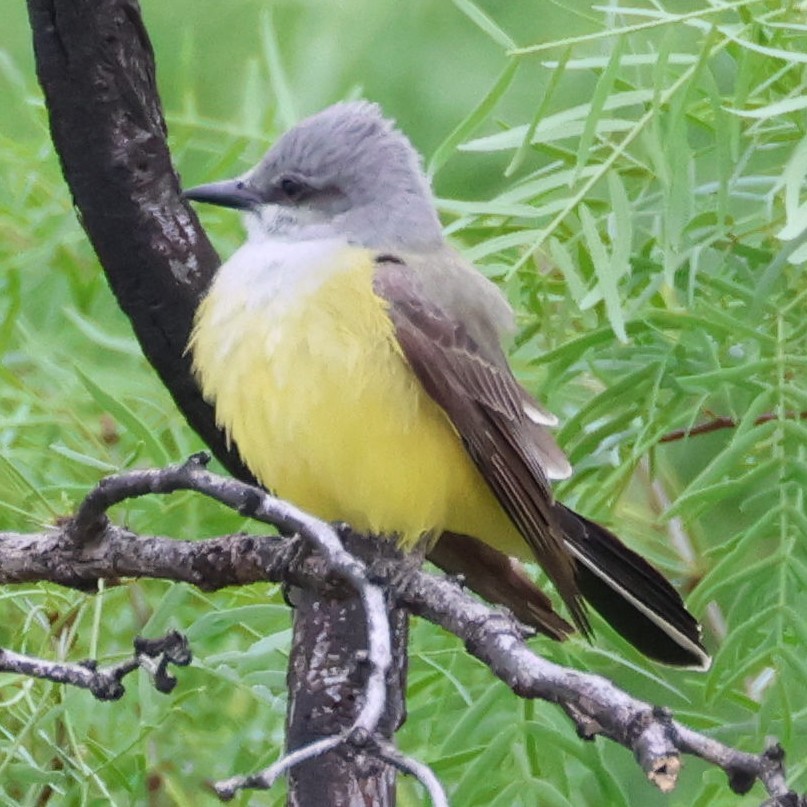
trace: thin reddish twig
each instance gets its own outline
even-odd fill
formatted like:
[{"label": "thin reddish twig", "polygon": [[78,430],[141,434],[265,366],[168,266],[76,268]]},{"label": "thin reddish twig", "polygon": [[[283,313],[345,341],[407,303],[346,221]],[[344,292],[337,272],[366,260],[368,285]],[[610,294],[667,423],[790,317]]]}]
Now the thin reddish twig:
[{"label": "thin reddish twig", "polygon": [[[659,442],[663,443],[672,442],[727,428],[735,428],[740,424],[736,418],[721,416],[688,429],[677,429],[663,436]],[[775,413],[766,413],[757,417],[754,421],[755,426],[781,418]],[[791,420],[807,420],[807,411],[800,412],[790,411],[785,413],[782,419]]]}]

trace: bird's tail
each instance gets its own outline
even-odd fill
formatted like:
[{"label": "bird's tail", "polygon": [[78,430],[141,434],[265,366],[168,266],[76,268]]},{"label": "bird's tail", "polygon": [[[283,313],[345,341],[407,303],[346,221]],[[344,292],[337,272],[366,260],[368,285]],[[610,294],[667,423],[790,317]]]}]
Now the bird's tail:
[{"label": "bird's tail", "polygon": [[443,533],[428,555],[429,560],[451,575],[459,575],[465,585],[490,602],[498,603],[510,609],[517,618],[548,636],[561,641],[573,632],[574,628],[554,611],[550,600],[533,582],[519,561],[500,552],[475,538],[454,533]]},{"label": "bird's tail", "polygon": [[711,659],[702,644],[699,624],[687,610],[679,594],[653,566],[627,547],[607,529],[558,504],[556,508],[557,521],[569,550],[577,564],[577,581],[584,598],[627,640],[648,657],[669,664],[707,669]]}]

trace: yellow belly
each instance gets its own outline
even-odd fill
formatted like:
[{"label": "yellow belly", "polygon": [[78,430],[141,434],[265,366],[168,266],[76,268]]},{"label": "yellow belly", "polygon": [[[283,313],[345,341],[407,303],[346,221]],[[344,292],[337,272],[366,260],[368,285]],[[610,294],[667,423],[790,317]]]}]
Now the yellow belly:
[{"label": "yellow belly", "polygon": [[217,420],[237,446],[246,464],[260,481],[279,496],[324,519],[349,522],[356,530],[397,536],[406,546],[447,529],[479,537],[511,554],[524,554],[527,548],[466,453],[457,434],[440,408],[426,395],[401,354],[385,304],[372,290],[373,263],[365,251],[346,249],[341,252],[341,266],[312,290],[303,288],[291,301],[286,294],[255,305],[254,289],[244,289],[240,300],[230,284],[215,283],[199,311],[191,346],[195,366],[205,397],[215,404]]}]

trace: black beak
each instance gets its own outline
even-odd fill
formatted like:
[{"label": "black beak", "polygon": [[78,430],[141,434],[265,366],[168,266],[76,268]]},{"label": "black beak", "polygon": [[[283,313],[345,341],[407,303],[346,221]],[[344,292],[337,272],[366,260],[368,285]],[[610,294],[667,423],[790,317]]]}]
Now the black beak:
[{"label": "black beak", "polygon": [[232,179],[202,185],[186,190],[183,194],[186,199],[241,210],[251,210],[264,203],[259,193],[242,179]]}]

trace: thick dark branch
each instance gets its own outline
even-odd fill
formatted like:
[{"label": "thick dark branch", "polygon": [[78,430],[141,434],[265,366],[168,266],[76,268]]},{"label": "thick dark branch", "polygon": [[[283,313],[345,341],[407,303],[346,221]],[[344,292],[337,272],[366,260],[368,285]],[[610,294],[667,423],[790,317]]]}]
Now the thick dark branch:
[{"label": "thick dark branch", "polygon": [[92,660],[74,664],[56,662],[15,653],[11,651],[0,649],[0,671],[28,676],[65,684],[88,690],[99,700],[118,700],[126,692],[121,682],[126,675],[139,668],[144,669],[149,675],[155,688],[160,692],[167,693],[174,689],[177,680],[168,670],[168,665],[187,666],[191,661],[191,654],[186,638],[180,633],[173,631],[160,638],[151,640],[137,637],[134,642],[134,657],[107,667],[100,667]]},{"label": "thick dark branch", "polygon": [[194,312],[220,261],[193,212],[180,196],[180,183],[170,159],[163,116],[156,85],[154,57],[136,0],[28,0],[38,79],[45,95],[52,137],[77,210],[121,308],[126,313],[145,354],[189,422],[228,469],[244,481],[252,479],[215,424],[212,408],[202,399],[185,352]]}]

